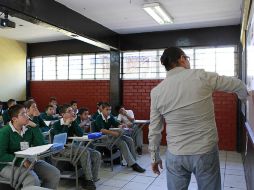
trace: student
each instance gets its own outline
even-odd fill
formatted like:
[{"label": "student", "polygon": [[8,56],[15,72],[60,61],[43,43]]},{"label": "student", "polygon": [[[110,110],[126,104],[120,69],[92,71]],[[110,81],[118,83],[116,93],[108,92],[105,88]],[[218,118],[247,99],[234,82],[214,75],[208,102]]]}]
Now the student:
[{"label": "student", "polygon": [[[95,131],[100,132],[107,135],[111,135],[114,137],[118,137],[121,133],[122,132],[109,130],[112,127],[121,127],[120,123],[117,121],[115,119],[110,113],[111,113],[111,108],[110,104],[106,103],[104,103],[100,106],[102,106],[102,111],[100,115],[96,117],[96,122]],[[134,143],[132,139],[130,137],[123,135],[116,144],[116,145],[120,150],[124,157],[129,167],[132,167],[133,170],[142,173],[146,171],[136,163],[136,156]]]},{"label": "student", "polygon": [[41,113],[40,116],[43,120],[50,121],[55,121],[59,119],[59,118],[54,115],[54,106],[51,105],[47,105],[45,109],[45,112]]},{"label": "student", "polygon": [[[143,145],[142,138],[143,140],[142,131],[139,127],[133,124],[134,120],[135,122],[134,114],[132,110],[125,110],[124,106],[118,106],[117,105],[116,110],[118,114],[117,120],[122,124],[123,124],[127,127],[130,128],[130,135],[133,139],[135,144],[137,153],[140,155],[142,155],[142,143]],[[136,134],[135,135],[135,136],[132,135]]]},{"label": "student", "polygon": [[[29,123],[29,119],[24,106],[22,105],[13,105],[9,110],[11,121],[10,123],[0,130],[0,137],[1,141],[0,146],[0,162],[12,162],[15,156],[13,152],[20,151],[23,145],[30,146],[36,146],[43,145],[44,143],[41,133],[34,133],[31,127],[25,127]],[[52,189],[57,189],[58,184],[60,179],[60,172],[58,169],[44,161],[40,160],[35,162],[32,170],[30,170],[24,179],[23,184],[22,182],[23,187],[32,186],[41,186]],[[12,166],[4,164],[0,164],[0,176],[1,176],[10,180],[11,176]],[[21,170],[21,176],[30,165],[31,161],[26,160]],[[14,168],[14,173],[16,174],[18,171],[18,167],[21,163],[22,159],[18,159]],[[17,178],[15,174],[14,178]]]},{"label": "student", "polygon": [[92,116],[92,120],[95,121],[98,115],[100,115],[102,110],[102,106],[103,102],[102,103],[101,101],[97,103],[97,109],[96,114],[95,112]]},{"label": "student", "polygon": [[[89,148],[81,155],[80,160],[80,165],[82,166],[84,174],[84,178],[81,182],[82,187],[89,190],[93,190],[96,189],[95,183],[93,182],[98,181],[98,174],[101,162],[101,155],[98,151]],[[52,136],[62,133],[67,133],[68,137],[77,136],[83,136],[83,132],[82,130],[74,119],[75,119],[75,115],[71,106],[69,105],[64,105],[60,107],[60,113],[62,117],[60,120],[53,124],[52,130],[51,132]],[[64,156],[70,155],[71,148],[67,146],[63,152]],[[74,153],[76,150],[76,148],[74,148]],[[83,149],[79,150],[82,151]]]},{"label": "student", "polygon": [[25,108],[27,109],[27,113],[29,117],[30,121],[34,122],[41,131],[42,132],[44,132],[49,131],[50,127],[46,125],[46,124],[43,120],[39,115],[40,115],[40,113],[38,109],[35,101],[29,100],[31,101],[26,101],[24,104]]},{"label": "student", "polygon": [[8,113],[9,108],[15,105],[16,105],[16,101],[13,99],[9,99],[7,102],[8,109],[3,112],[3,120],[5,125],[11,120]]},{"label": "student", "polygon": [[91,120],[89,116],[89,110],[86,108],[83,108],[79,109],[78,115],[76,121],[79,126],[83,131],[85,133],[86,133],[90,132],[91,124]]},{"label": "student", "polygon": [[79,112],[77,102],[76,100],[72,100],[70,104],[75,114],[78,115],[78,110]]},{"label": "student", "polygon": [[50,97],[49,105],[52,105],[54,108],[54,114],[59,114],[59,110],[57,100],[55,97]]}]

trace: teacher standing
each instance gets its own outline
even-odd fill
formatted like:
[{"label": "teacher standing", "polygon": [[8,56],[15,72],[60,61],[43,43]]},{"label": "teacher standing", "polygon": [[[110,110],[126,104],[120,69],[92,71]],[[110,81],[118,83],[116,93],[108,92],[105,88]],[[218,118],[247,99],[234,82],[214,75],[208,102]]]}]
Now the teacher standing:
[{"label": "teacher standing", "polygon": [[214,112],[214,106],[212,98],[212,92],[217,91],[232,92],[236,93],[239,99],[244,100],[248,95],[246,87],[241,80],[233,77],[220,76],[216,73],[206,72],[201,69],[190,69],[189,57],[185,54],[183,50],[177,47],[171,47],[166,49],[161,57],[161,63],[165,68],[167,72],[166,78],[151,91],[151,108],[150,112],[149,141],[149,149],[151,153],[152,163],[152,169],[154,173],[160,174],[159,165],[162,169],[162,163],[159,152],[159,148],[161,140],[161,133],[164,127],[164,119],[166,124],[167,138],[166,168],[167,176],[167,182],[168,190],[187,190],[189,185],[192,172],[195,175],[199,190],[221,190],[221,184],[220,167],[218,147],[218,137]]}]

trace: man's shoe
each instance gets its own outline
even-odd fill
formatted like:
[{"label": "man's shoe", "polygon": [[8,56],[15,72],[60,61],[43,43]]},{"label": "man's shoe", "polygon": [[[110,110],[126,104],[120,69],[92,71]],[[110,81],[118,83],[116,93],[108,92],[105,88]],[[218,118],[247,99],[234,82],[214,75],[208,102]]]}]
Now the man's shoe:
[{"label": "man's shoe", "polygon": [[131,166],[133,170],[140,173],[144,173],[146,170],[141,167],[136,163]]},{"label": "man's shoe", "polygon": [[85,179],[81,180],[81,184],[82,188],[86,189],[87,190],[96,190],[96,187],[94,182],[90,180],[83,180]]},{"label": "man's shoe", "polygon": [[141,147],[137,147],[136,152],[137,150],[138,155],[142,155],[142,148]]}]

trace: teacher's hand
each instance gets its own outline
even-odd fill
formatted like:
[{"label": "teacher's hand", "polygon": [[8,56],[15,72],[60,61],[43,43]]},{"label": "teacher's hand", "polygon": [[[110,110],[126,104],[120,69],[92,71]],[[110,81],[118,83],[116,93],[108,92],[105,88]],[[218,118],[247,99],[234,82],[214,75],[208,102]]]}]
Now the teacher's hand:
[{"label": "teacher's hand", "polygon": [[160,175],[160,169],[163,169],[162,162],[160,159],[159,161],[151,164],[151,166],[152,170],[155,174]]}]

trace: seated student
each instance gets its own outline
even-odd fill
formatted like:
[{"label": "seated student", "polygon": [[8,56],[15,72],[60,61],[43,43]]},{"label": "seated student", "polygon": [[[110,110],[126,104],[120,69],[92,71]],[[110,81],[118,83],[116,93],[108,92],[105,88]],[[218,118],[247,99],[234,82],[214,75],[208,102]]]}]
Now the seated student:
[{"label": "seated student", "polygon": [[46,124],[43,120],[39,115],[40,115],[40,113],[38,109],[35,101],[31,100],[24,102],[24,105],[27,110],[27,113],[29,117],[30,121],[31,121],[37,125],[41,131],[42,132],[44,132],[49,131],[50,127],[46,125]]},{"label": "seated student", "polygon": [[8,113],[9,108],[15,105],[16,105],[16,101],[13,99],[9,99],[7,102],[8,109],[6,109],[3,113],[3,120],[5,125],[11,120]]},{"label": "seated student", "polygon": [[54,115],[54,106],[50,105],[47,105],[45,109],[45,112],[41,113],[40,116],[43,120],[50,121],[55,121],[60,119]]},{"label": "seated student", "polygon": [[79,112],[77,102],[76,100],[72,100],[70,104],[75,114],[78,115],[78,110]]},{"label": "seated student", "polygon": [[[0,130],[0,137],[1,141],[0,146],[0,162],[12,162],[15,156],[13,152],[20,151],[22,147],[27,146],[36,146],[43,145],[44,143],[41,133],[34,133],[31,127],[25,127],[29,123],[29,119],[24,106],[22,105],[13,105],[9,110],[11,122]],[[60,179],[60,172],[58,169],[44,161],[38,159],[33,167],[28,173],[25,177],[23,183],[22,182],[23,187],[32,186],[41,186],[52,189],[57,189],[58,184]],[[1,176],[10,180],[11,176],[12,166],[4,164],[0,164],[0,176]],[[30,161],[26,160],[21,170],[21,176],[30,165]],[[21,163],[22,159],[18,159],[14,168],[14,173],[17,174],[18,170],[18,167]],[[17,178],[16,174],[13,178]]]},{"label": "seated student", "polygon": [[[130,135],[133,139],[136,147],[137,153],[140,155],[142,155],[142,138],[143,140],[142,134],[142,130],[139,130],[139,127],[134,125],[133,124],[134,120],[135,122],[134,114],[132,110],[125,110],[124,106],[118,106],[117,105],[116,110],[118,114],[117,120],[122,124],[123,124],[127,127],[131,129],[130,131]],[[135,136],[132,135],[135,134]]]},{"label": "seated student", "polygon": [[101,101],[97,103],[97,109],[96,113],[93,114],[91,118],[92,118],[93,121],[95,121],[98,115],[100,115],[102,110],[102,106],[103,102],[101,102]]},{"label": "seated student", "polygon": [[[98,174],[101,162],[101,154],[97,151],[93,149],[88,148],[81,156],[80,159],[80,165],[82,166],[84,174],[84,180],[80,181],[83,188],[90,190],[96,189],[95,183],[94,182],[98,180]],[[52,136],[62,133],[67,133],[68,137],[71,137],[75,135],[78,136],[83,136],[83,132],[82,130],[74,119],[75,119],[75,115],[71,106],[69,105],[64,105],[60,107],[60,113],[62,117],[60,120],[53,124],[51,132]],[[65,150],[63,152],[64,155],[70,155],[71,148],[67,146]],[[74,147],[74,152],[76,151]]]},{"label": "seated student", "polygon": [[54,108],[54,114],[59,114],[59,110],[57,100],[55,97],[50,97],[49,105],[52,105]]},{"label": "seated student", "polygon": [[85,133],[86,133],[90,132],[91,122],[91,118],[89,116],[89,110],[86,108],[82,108],[80,109],[79,110],[78,115],[76,119],[77,124],[78,124],[83,131]]},{"label": "seated student", "polygon": [[[100,115],[96,117],[96,124],[95,129],[98,133],[99,131],[104,134],[111,135],[115,137],[119,136],[120,132],[119,131],[115,131],[109,130],[112,126],[115,127],[121,127],[120,123],[117,121],[115,119],[110,113],[111,113],[111,108],[110,104],[106,103],[102,103],[102,111]],[[135,171],[142,173],[146,171],[136,163],[136,156],[134,144],[133,140],[130,137],[123,135],[120,140],[116,142],[116,146],[119,148],[129,167],[132,167],[134,171]]]}]

